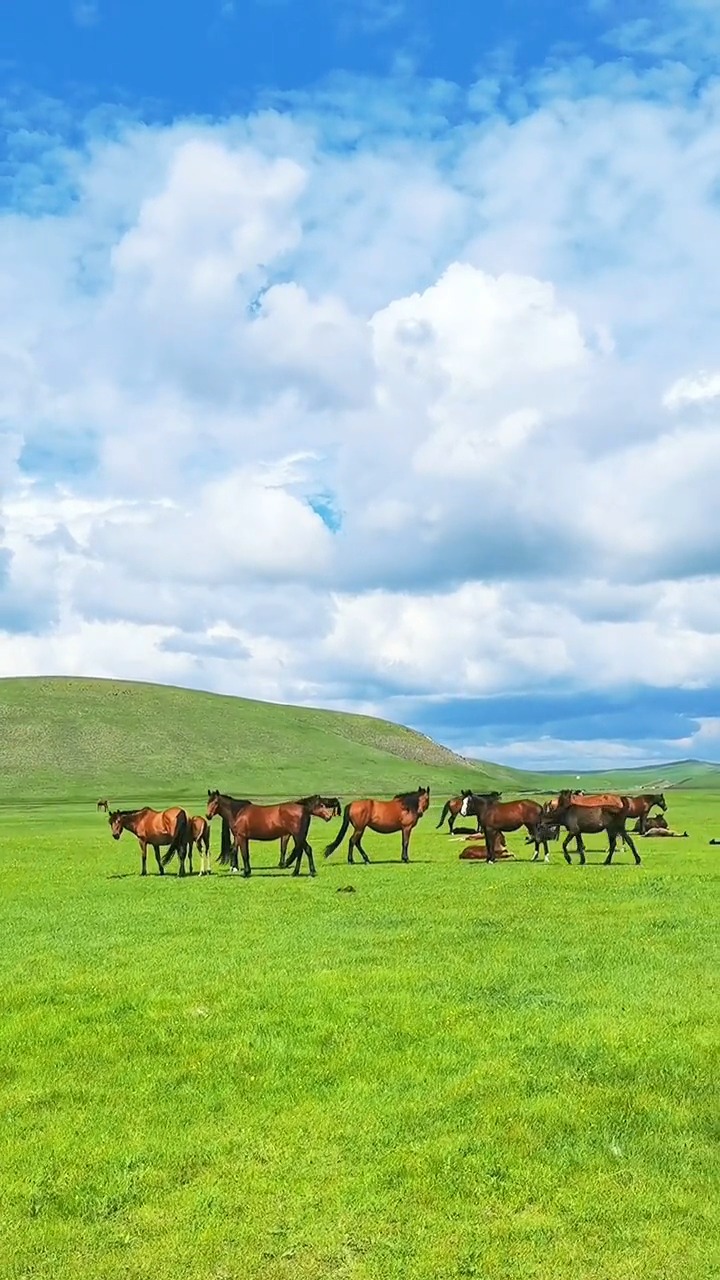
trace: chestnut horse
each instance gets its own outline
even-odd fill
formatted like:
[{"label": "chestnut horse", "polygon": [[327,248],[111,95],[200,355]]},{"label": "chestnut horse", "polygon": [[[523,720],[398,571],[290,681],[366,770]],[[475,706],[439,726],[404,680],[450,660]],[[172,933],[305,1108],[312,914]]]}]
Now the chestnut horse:
[{"label": "chestnut horse", "polygon": [[487,859],[488,864],[495,862],[495,843],[498,833],[514,832],[525,826],[536,848],[532,860],[537,861],[541,843],[544,848],[544,860],[549,863],[549,853],[547,839],[547,833],[539,828],[543,815],[543,807],[537,802],[530,800],[519,800],[499,803],[486,801],[482,796],[470,792],[463,800],[460,814],[464,817],[474,814],[478,816],[484,834],[486,847],[490,854]]},{"label": "chestnut horse", "polygon": [[618,835],[633,853],[636,865],[641,862],[632,838],[626,830],[626,823],[630,813],[630,801],[628,797],[621,797],[621,810],[611,806],[590,806],[568,801],[548,812],[548,817],[566,828],[568,833],[562,845],[563,854],[567,863],[572,862],[567,848],[571,839],[575,838],[581,864],[586,863],[583,834],[595,834],[606,831],[609,842],[609,851],[603,865],[610,864],[615,852]]},{"label": "chestnut horse", "polygon": [[201,861],[200,875],[211,874],[210,859],[210,827],[206,817],[195,815],[190,818],[190,841],[189,845],[190,867],[192,872],[192,850],[196,845],[200,853]]},{"label": "chestnut horse", "polygon": [[[449,832],[452,836],[454,829],[454,825],[460,813],[463,800],[466,795],[472,795],[471,791],[463,790],[459,796],[456,796],[445,802],[440,819],[435,829],[438,829],[442,827],[449,813],[450,815],[448,826]],[[483,793],[483,798],[492,801],[498,800],[503,796],[501,792]],[[477,819],[477,833],[481,828],[479,817]]]},{"label": "chestnut horse", "polygon": [[[310,818],[319,818],[326,822],[335,817],[340,817],[342,813],[341,803],[337,797],[330,797],[314,796],[300,799],[296,803],[305,806],[310,806]],[[279,868],[289,868],[297,858],[297,852],[295,848],[289,859],[286,858],[287,848],[290,838],[289,834],[280,838],[280,855]],[[305,849],[307,853],[307,844]]]},{"label": "chestnut horse", "polygon": [[246,879],[251,873],[249,850],[249,840],[269,841],[288,836],[294,839],[293,853],[287,865],[295,864],[293,875],[299,875],[303,853],[307,855],[311,877],[316,874],[312,848],[307,841],[313,807],[319,810],[318,815],[329,820],[337,811],[339,804],[336,800],[325,802],[319,795],[306,800],[270,805],[261,805],[223,795],[217,791],[208,791],[208,802],[206,816],[209,821],[219,813],[222,820],[221,863],[230,862],[232,871],[238,871],[237,850],[241,852],[243,863],[243,875]]},{"label": "chestnut horse", "polygon": [[580,807],[611,808],[620,811],[624,809],[624,801],[628,802],[627,818],[639,818],[643,824],[650,810],[656,807],[665,812],[668,807],[663,793],[644,793],[631,797],[623,797],[618,794],[606,793],[591,795],[579,795],[567,789],[559,792],[558,796],[546,806],[546,812],[551,813],[567,804],[573,804]]},{"label": "chestnut horse", "polygon": [[329,857],[340,845],[350,825],[354,828],[348,844],[348,863],[354,863],[353,852],[356,847],[367,865],[370,860],[361,844],[362,836],[367,828],[382,834],[402,833],[402,861],[406,863],[410,860],[408,852],[411,833],[429,806],[430,787],[418,787],[414,792],[396,794],[392,800],[362,799],[353,801],[345,806],[342,825],[334,841],[325,848],[324,857]]},{"label": "chestnut horse", "polygon": [[[190,852],[190,871],[192,875],[192,849],[190,841],[190,823],[185,809],[174,807],[161,812],[145,806],[136,810],[119,810],[110,812],[108,820],[114,839],[118,841],[124,829],[134,834],[140,843],[141,857],[141,876],[147,875],[146,862],[148,845],[153,846],[160,875],[164,875],[164,868],[176,852],[180,861],[179,876],[185,876],[185,857]],[[170,846],[161,860],[159,848],[164,846]]]}]

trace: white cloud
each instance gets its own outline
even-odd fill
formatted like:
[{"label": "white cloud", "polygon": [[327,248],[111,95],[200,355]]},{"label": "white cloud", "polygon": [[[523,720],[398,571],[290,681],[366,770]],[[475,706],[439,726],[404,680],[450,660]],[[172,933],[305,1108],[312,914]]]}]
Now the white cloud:
[{"label": "white cloud", "polygon": [[[267,112],[247,120],[128,129],[65,158],[76,199],[51,215],[3,215],[0,260],[5,320],[0,323],[0,545],[12,555],[0,601],[0,662],[6,672],[51,669],[172,679],[265,696],[360,703],[382,709],[382,689],[465,696],[545,687],[695,687],[720,681],[719,623],[712,602],[720,550],[713,310],[706,265],[720,253],[720,221],[714,189],[720,94],[710,89],[661,101],[641,86],[568,69],[561,82],[536,81],[536,107],[514,122],[495,116],[432,141],[389,132],[338,150],[306,110],[300,122]],[[13,635],[36,611],[37,637]],[[18,461],[40,478],[32,486],[17,472]],[[84,441],[82,466],[72,450]]]},{"label": "white cloud", "polygon": [[663,405],[667,408],[672,410],[679,409],[687,405],[700,404],[717,399],[720,395],[720,373],[700,373],[683,377],[677,380],[666,392],[663,397]]}]

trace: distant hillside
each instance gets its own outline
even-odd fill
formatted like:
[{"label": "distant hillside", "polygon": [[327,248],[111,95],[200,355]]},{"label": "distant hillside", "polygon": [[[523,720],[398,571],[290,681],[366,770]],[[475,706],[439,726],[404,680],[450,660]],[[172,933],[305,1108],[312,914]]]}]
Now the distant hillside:
[{"label": "distant hillside", "polygon": [[252,797],[301,795],[318,790],[340,795],[369,791],[381,795],[427,783],[444,793],[464,785],[485,789],[495,781],[483,766],[471,764],[424,736],[396,724],[369,717],[267,703],[149,684],[73,678],[0,679],[0,800],[47,797],[93,801],[104,796],[120,804],[150,803],[175,796],[201,798],[209,786]]},{"label": "distant hillside", "polygon": [[649,790],[678,789],[708,790],[720,788],[720,764],[691,760],[621,770],[589,771],[570,770],[562,773],[557,771],[522,771],[500,765],[489,765],[479,759],[471,762],[484,770],[491,770],[500,788],[542,792],[553,791],[565,786],[577,785],[587,792],[608,790],[631,793]]}]

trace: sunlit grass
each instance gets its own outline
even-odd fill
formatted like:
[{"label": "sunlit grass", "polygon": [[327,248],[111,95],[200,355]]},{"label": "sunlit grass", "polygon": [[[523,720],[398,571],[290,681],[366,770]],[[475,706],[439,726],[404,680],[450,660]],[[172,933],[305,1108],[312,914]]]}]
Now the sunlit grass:
[{"label": "sunlit grass", "polygon": [[[11,1277],[324,1278],[431,1280],[437,1277],[657,1279],[718,1274],[717,850],[707,846],[720,801],[700,794],[674,801],[669,815],[693,840],[639,845],[644,866],[602,867],[598,839],[588,867],[566,867],[554,844],[551,864],[460,864],[460,844],[433,830],[436,806],[414,834],[409,867],[394,861],[349,868],[341,851],[320,864],[316,882],[274,871],[277,849],[256,849],[254,878],[140,878],[136,842],[112,843],[104,815],[71,813],[54,832],[51,821],[5,816],[1,962],[2,1196],[0,1272]],[[399,860],[399,838],[370,837],[370,857]],[[315,823],[312,839],[319,850],[331,828]],[[520,837],[510,839],[520,859],[529,855]]]}]

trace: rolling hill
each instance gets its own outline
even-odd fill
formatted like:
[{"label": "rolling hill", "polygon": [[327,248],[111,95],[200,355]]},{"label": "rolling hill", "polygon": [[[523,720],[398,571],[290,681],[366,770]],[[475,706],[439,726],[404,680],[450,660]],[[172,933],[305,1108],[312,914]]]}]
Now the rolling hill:
[{"label": "rolling hill", "polygon": [[254,701],[159,685],[90,679],[41,677],[0,679],[0,799],[14,802],[46,796],[55,800],[92,801],[105,796],[120,806],[202,796],[209,786],[254,798],[307,794],[316,791],[337,795],[366,790],[382,795],[427,784],[445,793],[463,785],[487,788],[494,780],[482,765],[474,766],[421,734],[395,724],[369,717]]},{"label": "rolling hill", "polygon": [[[209,786],[259,799],[304,794],[317,790],[342,796],[365,791],[383,795],[428,782],[439,796],[469,785],[481,790],[496,787],[506,792],[551,793],[577,775],[522,771],[482,761],[468,761],[412,729],[371,717],[267,703],[165,686],[95,679],[38,677],[0,679],[0,800],[15,803],[40,799],[92,802],[103,795],[119,805],[199,799]],[[584,789],[638,790],[677,787],[707,789],[720,787],[720,765],[685,760],[653,768],[580,774]]]}]

